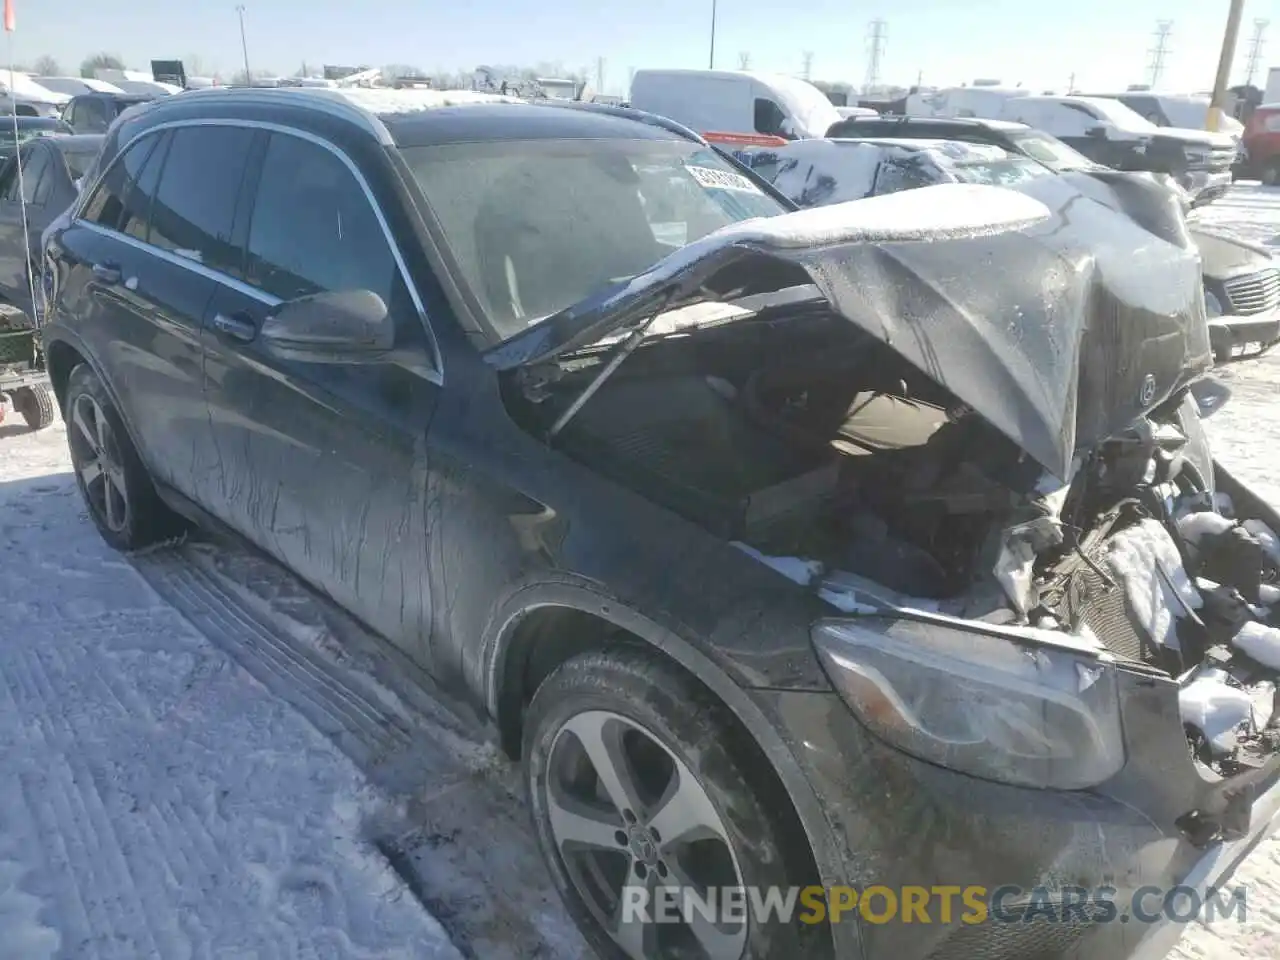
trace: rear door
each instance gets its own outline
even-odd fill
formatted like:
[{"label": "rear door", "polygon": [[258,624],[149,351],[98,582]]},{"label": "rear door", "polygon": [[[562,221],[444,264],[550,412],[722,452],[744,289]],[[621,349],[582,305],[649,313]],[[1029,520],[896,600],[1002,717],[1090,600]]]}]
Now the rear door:
[{"label": "rear door", "polygon": [[[431,600],[427,569],[425,442],[441,379],[425,318],[410,287],[390,233],[365,180],[336,148],[302,135],[273,130],[265,148],[249,221],[242,279],[221,281],[207,312],[207,396],[214,446],[222,454],[221,469],[206,475],[200,498],[222,519],[427,664]],[[395,359],[355,365],[282,359],[257,338],[264,321],[281,303],[320,291],[371,290],[387,304],[396,327]]]},{"label": "rear door", "polygon": [[198,477],[210,466],[198,456],[208,445],[208,423],[203,394],[203,350],[199,329],[218,277],[234,247],[234,214],[254,132],[231,127],[199,125],[150,134],[135,142],[109,169],[79,218],[61,235],[59,310],[76,311],[89,349],[105,375],[154,478],[190,495]]}]

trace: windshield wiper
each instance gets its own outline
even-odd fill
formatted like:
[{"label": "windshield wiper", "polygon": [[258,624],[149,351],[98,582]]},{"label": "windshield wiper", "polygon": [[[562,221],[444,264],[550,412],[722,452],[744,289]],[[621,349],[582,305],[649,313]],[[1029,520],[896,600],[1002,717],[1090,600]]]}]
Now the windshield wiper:
[{"label": "windshield wiper", "polygon": [[651,315],[635,328],[616,348],[608,361],[549,428],[546,436],[549,441],[557,436],[616,371],[631,353],[637,349],[645,338],[646,333],[652,325],[666,310],[672,296],[668,296],[654,311]]}]

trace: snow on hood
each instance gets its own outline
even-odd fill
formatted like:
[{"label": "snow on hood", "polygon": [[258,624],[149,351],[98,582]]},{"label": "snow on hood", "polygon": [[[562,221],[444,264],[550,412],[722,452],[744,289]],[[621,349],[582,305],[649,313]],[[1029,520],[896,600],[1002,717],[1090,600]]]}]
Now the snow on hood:
[{"label": "snow on hood", "polygon": [[485,354],[487,362],[500,370],[548,362],[668,310],[700,301],[729,301],[812,284],[836,312],[872,338],[877,338],[980,415],[1054,477],[1067,476],[1075,454],[1128,427],[1138,417],[1207,370],[1211,363],[1198,258],[1175,202],[1160,190],[1154,213],[1170,217],[1162,230],[1140,225],[1138,218],[1090,197],[1063,176],[1030,180],[1025,191],[966,184],[947,184],[736,223],[677,250],[642,274],[605,289],[533,326]]},{"label": "snow on hood", "polygon": [[1225,133],[1207,131],[1209,130],[1172,127],[1157,127],[1157,135],[1191,144],[1208,145],[1222,149],[1235,147],[1235,138]]}]

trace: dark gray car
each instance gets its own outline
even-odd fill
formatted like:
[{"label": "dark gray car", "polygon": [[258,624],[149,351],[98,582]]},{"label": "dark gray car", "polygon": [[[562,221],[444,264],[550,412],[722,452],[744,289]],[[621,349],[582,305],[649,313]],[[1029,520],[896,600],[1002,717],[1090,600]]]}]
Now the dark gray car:
[{"label": "dark gray car", "polygon": [[[42,233],[79,196],[79,183],[92,164],[102,144],[102,136],[39,136],[22,144],[18,157],[11,157],[0,170],[0,295],[24,307],[32,302],[27,268],[30,263],[33,276],[38,279],[41,271],[39,252]],[[26,199],[24,235],[23,195]],[[21,183],[18,174],[19,161],[22,165]]]}]

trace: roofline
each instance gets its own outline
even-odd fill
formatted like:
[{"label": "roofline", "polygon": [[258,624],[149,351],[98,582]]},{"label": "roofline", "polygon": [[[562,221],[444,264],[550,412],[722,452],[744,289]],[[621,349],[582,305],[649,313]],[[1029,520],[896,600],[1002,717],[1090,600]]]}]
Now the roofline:
[{"label": "roofline", "polygon": [[683,139],[689,140],[704,146],[710,146],[703,137],[691,129],[677,122],[656,114],[630,107],[586,101],[575,101],[548,99],[535,99],[529,101],[529,105],[553,107],[563,109],[572,109],[630,120],[661,128]]},{"label": "roofline", "polygon": [[375,137],[382,147],[394,147],[394,141],[388,129],[379,116],[359,106],[344,96],[340,90],[316,87],[264,88],[240,88],[204,88],[185,91],[149,102],[151,109],[164,109],[171,105],[201,100],[247,105],[275,105],[308,101],[307,105],[321,110],[333,116],[350,122]]}]

